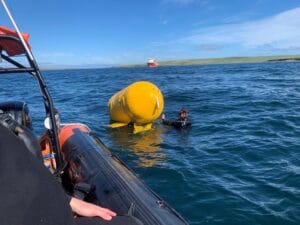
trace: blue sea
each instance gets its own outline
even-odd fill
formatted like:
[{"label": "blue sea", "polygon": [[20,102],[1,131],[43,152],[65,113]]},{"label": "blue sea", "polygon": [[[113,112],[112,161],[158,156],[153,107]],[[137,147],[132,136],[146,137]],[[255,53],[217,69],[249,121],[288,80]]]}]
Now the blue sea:
[{"label": "blue sea", "polygon": [[[62,122],[85,122],[102,140],[114,154],[118,156],[149,186],[173,207],[191,224],[228,225],[267,225],[300,224],[300,63],[293,62],[281,63],[220,65],[181,66],[149,68],[115,68],[44,71],[43,74],[56,107],[60,110]],[[169,119],[176,118],[181,107],[189,108],[192,127],[186,130],[177,130],[171,127],[161,125],[159,120],[154,122],[154,128],[150,131],[134,135],[129,128],[112,129],[108,128],[109,120],[107,102],[112,95],[130,84],[140,80],[146,80],[154,83],[160,88],[164,96],[165,104],[164,112]],[[42,125],[44,110],[41,97],[36,82],[30,75],[0,75],[0,101],[21,100],[28,102],[34,122],[35,133],[41,134],[44,129]]]}]

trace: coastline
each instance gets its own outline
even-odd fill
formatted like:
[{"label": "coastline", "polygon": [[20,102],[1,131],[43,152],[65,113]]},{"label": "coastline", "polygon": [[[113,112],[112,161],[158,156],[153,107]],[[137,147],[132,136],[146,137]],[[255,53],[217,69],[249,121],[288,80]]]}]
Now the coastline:
[{"label": "coastline", "polygon": [[[300,54],[296,55],[284,55],[268,56],[234,57],[212,58],[192,59],[174,60],[162,61],[158,62],[158,67],[163,66],[178,66],[199,65],[203,65],[224,64],[228,64],[251,63],[257,63],[280,62],[289,62],[291,61],[300,62]],[[61,70],[84,69],[88,69],[111,68],[128,68],[143,67],[147,67],[147,61],[143,64],[138,64],[116,65],[115,66],[111,65],[55,65],[51,66],[45,65],[41,65],[41,71]]]},{"label": "coastline", "polygon": [[[233,57],[215,58],[193,59],[177,60],[161,61],[159,62],[159,66],[175,66],[196,65],[200,65],[221,64],[229,64],[250,63],[257,63],[278,62],[286,62],[295,61],[300,62],[300,55],[279,55],[275,56],[260,56],[246,57],[248,56],[242,57]],[[143,67],[147,65],[145,64],[131,64],[133,65],[128,65],[118,66],[121,67]]]}]

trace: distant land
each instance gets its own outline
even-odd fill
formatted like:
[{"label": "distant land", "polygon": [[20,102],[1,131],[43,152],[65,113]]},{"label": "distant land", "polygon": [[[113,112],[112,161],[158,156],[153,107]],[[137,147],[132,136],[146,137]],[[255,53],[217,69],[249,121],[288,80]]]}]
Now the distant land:
[{"label": "distant land", "polygon": [[[194,65],[198,65],[219,64],[228,64],[249,63],[256,63],[277,62],[282,62],[299,61],[300,63],[300,55],[279,55],[277,56],[266,56],[244,57],[232,57],[218,58],[196,59],[177,60],[165,61],[158,61],[160,67],[161,66],[175,66]],[[146,65],[146,61],[145,64],[140,64],[126,65],[120,67],[142,67]]]},{"label": "distant land", "polygon": [[[159,66],[175,66],[196,65],[222,64],[227,64],[250,63],[256,63],[279,62],[291,62],[296,61],[300,62],[300,55],[279,55],[277,56],[266,56],[244,57],[235,57],[213,58],[191,59],[178,60],[162,61],[158,61]],[[107,68],[111,67],[118,68],[124,68],[129,67],[127,68],[138,67],[146,67],[146,60],[144,64],[141,64],[115,65],[115,66],[103,64],[103,65],[92,64],[86,65],[54,65],[40,64],[41,70],[60,70],[81,69],[86,69]]]}]

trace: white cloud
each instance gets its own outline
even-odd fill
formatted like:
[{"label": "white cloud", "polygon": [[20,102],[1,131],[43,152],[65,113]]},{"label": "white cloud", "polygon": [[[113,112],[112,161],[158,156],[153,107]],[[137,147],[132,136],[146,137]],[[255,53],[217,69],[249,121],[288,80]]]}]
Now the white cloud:
[{"label": "white cloud", "polygon": [[188,44],[205,45],[212,44],[216,45],[239,44],[246,48],[257,48],[269,46],[278,49],[283,49],[300,48],[300,7],[280,13],[270,18],[243,23],[225,25],[212,27],[199,30],[193,35],[180,39],[178,42],[182,44]]},{"label": "white cloud", "polygon": [[[178,59],[204,57],[220,57],[232,55],[239,53],[243,54],[254,53],[252,54],[262,53],[275,54],[287,53],[299,53],[300,49],[300,7],[280,13],[271,17],[254,21],[239,23],[234,23],[205,28],[195,31],[193,35],[187,36],[176,40],[168,41],[161,40],[149,43],[137,49],[126,50],[115,53],[100,55],[87,54],[80,55],[70,52],[55,52],[40,54],[40,58],[44,61],[62,62],[65,64],[71,64],[84,65],[88,64],[99,65],[128,64],[145,62],[148,57],[154,57],[160,60]],[[160,22],[165,25],[169,23],[165,18],[161,18]],[[166,0],[164,1],[183,2],[188,2],[188,0]]]}]

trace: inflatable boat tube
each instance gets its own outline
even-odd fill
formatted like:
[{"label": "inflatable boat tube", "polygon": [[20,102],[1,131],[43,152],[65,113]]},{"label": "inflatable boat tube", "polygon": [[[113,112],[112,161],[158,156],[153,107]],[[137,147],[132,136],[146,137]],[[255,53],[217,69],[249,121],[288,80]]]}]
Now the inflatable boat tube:
[{"label": "inflatable boat tube", "polygon": [[144,225],[179,225],[188,224],[180,215],[140,180],[134,174],[122,161],[112,154],[102,142],[90,132],[89,128],[84,125],[78,124],[72,125],[64,125],[60,133],[60,142],[62,149],[64,159],[68,165],[66,169],[65,176],[67,176],[69,181],[63,184],[73,195],[80,196],[86,200],[111,209],[119,215],[129,215],[134,217]]}]

